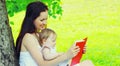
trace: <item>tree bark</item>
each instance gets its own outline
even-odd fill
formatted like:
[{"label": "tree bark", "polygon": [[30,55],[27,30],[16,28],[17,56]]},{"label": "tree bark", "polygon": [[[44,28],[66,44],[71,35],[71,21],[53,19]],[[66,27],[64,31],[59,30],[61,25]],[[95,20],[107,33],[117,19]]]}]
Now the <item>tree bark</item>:
[{"label": "tree bark", "polygon": [[0,0],[0,66],[19,66],[18,63],[18,61],[15,56],[17,56],[15,54],[15,50],[13,49],[15,49],[14,45],[14,41],[12,35],[12,33],[9,23],[7,10],[6,9],[5,0]]}]

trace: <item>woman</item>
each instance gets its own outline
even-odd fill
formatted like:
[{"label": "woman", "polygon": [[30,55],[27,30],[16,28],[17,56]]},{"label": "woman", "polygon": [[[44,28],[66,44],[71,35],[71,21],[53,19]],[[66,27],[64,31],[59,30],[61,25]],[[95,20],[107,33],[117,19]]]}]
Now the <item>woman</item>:
[{"label": "woman", "polygon": [[[43,29],[46,28],[48,15],[48,9],[46,5],[41,2],[34,2],[30,3],[27,7],[26,13],[23,23],[21,27],[21,31],[20,32],[16,42],[16,50],[20,65],[21,66],[55,66],[59,64],[60,62],[70,59],[76,55],[79,51],[80,50],[78,46],[74,46],[74,44],[66,53],[55,59],[50,61],[45,61],[42,56],[41,51],[40,53],[41,46],[39,45],[38,32]],[[90,64],[92,63],[89,61],[85,61],[80,64],[83,64],[85,66],[84,64],[86,64],[86,62]],[[49,43],[51,41],[49,40],[45,40]]]}]

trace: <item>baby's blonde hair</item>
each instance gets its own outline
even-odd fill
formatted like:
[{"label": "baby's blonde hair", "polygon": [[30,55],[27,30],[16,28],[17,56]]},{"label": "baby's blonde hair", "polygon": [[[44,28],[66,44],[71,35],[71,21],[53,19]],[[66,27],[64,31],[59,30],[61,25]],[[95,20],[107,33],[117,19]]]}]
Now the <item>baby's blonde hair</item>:
[{"label": "baby's blonde hair", "polygon": [[46,28],[42,30],[41,31],[39,34],[40,45],[42,46],[43,40],[43,39],[47,40],[50,35],[52,34],[56,36],[55,30],[54,32],[52,29]]}]

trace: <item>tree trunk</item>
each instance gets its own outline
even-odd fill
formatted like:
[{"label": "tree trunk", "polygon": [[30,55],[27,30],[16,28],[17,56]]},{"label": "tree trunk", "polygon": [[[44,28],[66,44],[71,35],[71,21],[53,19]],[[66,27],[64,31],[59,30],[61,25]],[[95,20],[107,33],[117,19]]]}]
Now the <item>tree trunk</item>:
[{"label": "tree trunk", "polygon": [[15,56],[15,52],[14,49],[15,49],[14,45],[14,41],[13,40],[11,28],[10,29],[9,23],[8,16],[5,3],[5,0],[0,0],[0,66],[19,66],[18,63],[18,61]]}]

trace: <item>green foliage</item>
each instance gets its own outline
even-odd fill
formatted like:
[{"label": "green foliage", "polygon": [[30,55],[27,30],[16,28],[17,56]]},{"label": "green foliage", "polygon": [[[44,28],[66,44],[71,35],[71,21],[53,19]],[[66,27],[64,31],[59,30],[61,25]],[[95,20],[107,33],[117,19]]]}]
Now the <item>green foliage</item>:
[{"label": "green foliage", "polygon": [[8,22],[11,24],[9,25],[14,25],[14,22],[12,21]]},{"label": "green foliage", "polygon": [[[16,13],[26,9],[26,7],[30,2],[37,1],[41,1],[39,0],[6,0],[7,11],[10,17],[14,16],[14,13]],[[60,0],[40,0],[43,2],[47,5],[49,9],[48,12],[50,16],[50,17],[57,18],[55,17],[60,17],[62,15],[62,11],[61,2]],[[12,22],[10,22],[10,25],[14,25],[14,23]]]},{"label": "green foliage", "polygon": [[48,13],[50,13],[48,14],[54,18],[58,17],[56,16],[61,16],[62,14],[62,9],[60,0],[42,0],[42,2],[46,3],[48,5],[49,9]]},{"label": "green foliage", "polygon": [[31,1],[36,1],[34,0],[6,0],[6,4],[8,13],[10,16],[10,17],[14,16],[14,13],[24,10],[25,10],[26,7],[28,3],[33,2]]},{"label": "green foliage", "polygon": [[[26,7],[30,2],[37,1],[41,1],[39,0],[6,0],[6,4],[8,13],[10,17],[14,16],[14,13],[19,12],[26,9]],[[62,14],[62,8],[60,4],[62,2],[59,0],[41,0],[43,3],[44,1],[45,5],[46,3],[49,8],[49,12],[48,10],[49,15],[53,17],[54,18],[58,17],[56,16],[61,16]]]}]

